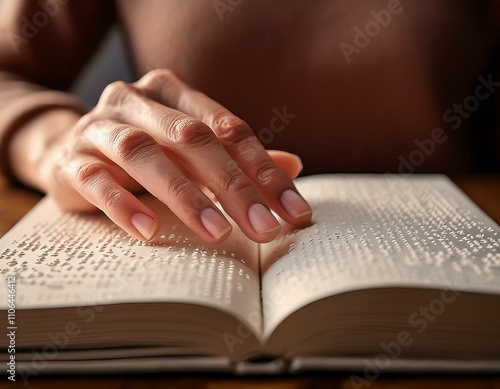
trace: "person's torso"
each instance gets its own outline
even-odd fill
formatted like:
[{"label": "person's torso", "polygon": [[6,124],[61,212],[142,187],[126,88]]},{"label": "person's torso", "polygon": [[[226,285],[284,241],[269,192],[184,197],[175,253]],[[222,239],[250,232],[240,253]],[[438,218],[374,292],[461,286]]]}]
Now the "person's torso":
[{"label": "person's torso", "polygon": [[[125,27],[133,59],[139,76],[154,68],[172,68],[190,84],[218,101],[249,123],[266,147],[295,152],[303,158],[306,172],[410,170],[411,166],[420,171],[463,171],[473,167],[468,129],[470,118],[449,111],[475,91],[479,75],[488,71],[498,38],[496,1],[442,0],[381,0],[359,1],[351,0],[215,0],[200,1],[150,0],[146,1],[118,0],[120,16]],[[444,133],[434,147],[425,139],[432,139],[434,128],[442,128]],[[457,129],[458,118],[464,119]],[[401,167],[404,159],[409,167]]]}]

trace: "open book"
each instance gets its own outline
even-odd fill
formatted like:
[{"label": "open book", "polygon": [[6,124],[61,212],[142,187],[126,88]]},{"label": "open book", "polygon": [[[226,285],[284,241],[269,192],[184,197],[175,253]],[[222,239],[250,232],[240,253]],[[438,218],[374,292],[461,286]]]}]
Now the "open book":
[{"label": "open book", "polygon": [[[161,215],[162,229],[156,240],[147,244],[130,237],[101,214],[73,214],[61,212],[50,198],[45,198],[0,241],[0,295],[15,289],[15,316],[3,297],[0,303],[0,320],[15,333],[15,361],[18,374],[32,376],[44,372],[77,372],[165,370],[202,370],[268,373],[309,369],[366,369],[369,365],[380,370],[449,370],[500,371],[500,228],[444,176],[321,175],[296,179],[296,186],[313,208],[313,226],[299,230],[283,223],[281,235],[271,243],[259,245],[247,239],[236,227],[227,242],[208,247],[156,199],[147,196],[142,199]],[[9,360],[9,338],[2,337],[0,354],[2,361]]]}]

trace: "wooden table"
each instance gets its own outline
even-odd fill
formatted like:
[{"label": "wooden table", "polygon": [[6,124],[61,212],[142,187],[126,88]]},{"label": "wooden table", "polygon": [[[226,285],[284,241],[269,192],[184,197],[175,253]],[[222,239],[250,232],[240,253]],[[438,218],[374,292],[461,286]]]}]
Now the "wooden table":
[{"label": "wooden table", "polygon": [[[104,388],[108,389],[185,388],[221,388],[225,389],[240,388],[281,388],[285,389],[328,388],[353,388],[348,372],[341,374],[322,374],[294,376],[241,378],[237,377],[198,375],[193,376],[157,374],[146,375],[108,376],[46,377],[30,379],[29,388],[76,389],[90,388],[95,389]],[[482,377],[435,375],[430,376],[394,375],[384,375],[363,388],[371,389],[388,388],[424,388],[428,389],[445,388],[463,389],[468,388],[500,389],[500,375]],[[0,178],[0,237],[16,223],[42,196],[38,193],[22,188],[13,188]],[[455,182],[485,211],[498,223],[500,223],[500,176],[468,176],[455,178]],[[0,377],[0,388],[26,387],[22,381],[12,383],[4,377]]]}]

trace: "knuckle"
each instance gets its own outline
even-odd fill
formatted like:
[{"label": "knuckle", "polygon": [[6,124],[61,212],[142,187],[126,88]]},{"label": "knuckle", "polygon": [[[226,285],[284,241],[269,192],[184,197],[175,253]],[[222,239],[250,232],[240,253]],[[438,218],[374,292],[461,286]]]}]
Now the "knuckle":
[{"label": "knuckle", "polygon": [[264,161],[257,165],[255,171],[254,176],[257,182],[262,185],[267,185],[280,179],[283,177],[283,172],[271,161]]},{"label": "knuckle", "polygon": [[197,147],[206,145],[210,143],[214,140],[214,135],[210,129],[203,123],[197,120],[190,118],[184,118],[178,120],[172,127],[170,137],[176,144],[190,146],[197,146]]},{"label": "knuckle", "polygon": [[168,186],[167,191],[172,197],[176,198],[185,199],[195,194],[194,185],[188,180],[185,177],[179,176],[168,182]]},{"label": "knuckle", "polygon": [[178,76],[173,70],[169,69],[156,69],[151,71],[145,76],[147,81],[151,82],[160,83],[166,83],[179,81],[179,77]]},{"label": "knuckle", "polygon": [[172,69],[155,69],[146,74],[135,84],[139,89],[144,91],[155,99],[160,101],[164,104],[176,106],[180,97],[179,86],[183,85],[181,79]]},{"label": "knuckle", "polygon": [[126,200],[125,193],[121,192],[120,190],[107,188],[106,186],[99,182],[103,179],[106,172],[104,165],[100,162],[92,161],[83,164],[77,168],[75,180],[76,182],[76,190],[82,193],[92,191],[100,200],[99,201],[105,209],[110,209],[118,206]]},{"label": "knuckle", "polygon": [[121,203],[123,203],[125,197],[123,193],[119,191],[115,190],[109,190],[104,193],[104,205],[106,209],[109,209],[120,206]]},{"label": "knuckle", "polygon": [[100,105],[114,105],[122,103],[129,95],[135,91],[135,88],[131,85],[123,81],[116,81],[106,86],[101,95],[99,102]]},{"label": "knuckle", "polygon": [[144,154],[148,154],[155,145],[153,139],[146,133],[126,125],[124,126],[120,126],[114,130],[111,136],[112,140],[112,151],[122,160],[127,160],[129,161],[135,159],[139,156],[143,156]]},{"label": "knuckle", "polygon": [[102,164],[98,162],[92,161],[94,162],[88,162],[81,165],[77,168],[75,178],[77,188],[81,188],[87,186],[91,182],[96,180],[102,175],[105,170]]},{"label": "knuckle", "polygon": [[229,117],[224,116],[215,120],[216,128],[218,128],[219,134],[219,138],[225,142],[232,143],[239,143],[255,135],[254,134],[248,124],[244,121],[236,117],[227,118]]},{"label": "knuckle", "polygon": [[223,192],[232,193],[236,193],[236,194],[247,191],[252,189],[252,185],[248,178],[242,174],[226,174],[222,181],[221,188]]},{"label": "knuckle", "polygon": [[150,91],[156,91],[159,86],[167,88],[175,84],[180,82],[180,78],[175,72],[170,69],[154,69],[143,76],[137,85]]}]

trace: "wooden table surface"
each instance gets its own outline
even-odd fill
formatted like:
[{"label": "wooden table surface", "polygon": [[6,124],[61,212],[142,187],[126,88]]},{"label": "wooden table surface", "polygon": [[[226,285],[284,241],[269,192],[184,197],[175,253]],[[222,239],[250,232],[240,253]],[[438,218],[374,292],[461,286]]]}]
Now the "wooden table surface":
[{"label": "wooden table surface", "polygon": [[[137,389],[178,388],[221,388],[225,389],[240,388],[282,388],[286,389],[327,388],[355,388],[349,378],[350,374],[346,372],[341,374],[321,374],[292,376],[243,378],[230,376],[152,374],[101,376],[92,375],[84,376],[53,376],[29,379],[29,388],[74,389],[90,388],[95,389]],[[407,375],[383,375],[362,388],[378,389],[383,388],[412,388],[500,389],[500,375],[489,376]],[[489,215],[500,225],[500,176],[466,176],[454,178],[455,182]],[[42,196],[38,193],[22,188],[11,187],[0,178],[0,237],[13,226]],[[14,383],[7,380],[5,376],[0,376],[0,388],[26,387],[20,379]]]}]

